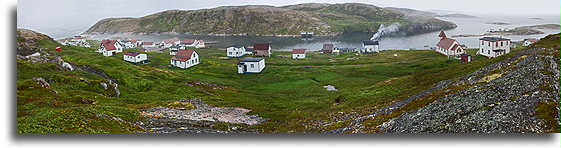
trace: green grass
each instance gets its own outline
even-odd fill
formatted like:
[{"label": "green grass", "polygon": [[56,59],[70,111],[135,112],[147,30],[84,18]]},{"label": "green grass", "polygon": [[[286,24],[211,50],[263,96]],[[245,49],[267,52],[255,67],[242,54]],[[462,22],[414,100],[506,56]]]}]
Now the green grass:
[{"label": "green grass", "polygon": [[[376,54],[362,54],[346,53],[339,55],[311,53],[304,59],[295,60],[290,58],[290,52],[275,51],[272,57],[266,58],[266,69],[260,74],[238,74],[236,65],[238,58],[219,59],[226,55],[224,50],[211,48],[205,49],[196,49],[201,58],[201,64],[187,69],[168,67],[170,56],[167,52],[161,53],[148,53],[151,63],[143,65],[133,65],[122,60],[122,52],[108,58],[94,52],[96,49],[70,46],[63,46],[63,51],[58,53],[66,61],[95,68],[118,81],[121,95],[115,98],[113,93],[101,88],[99,84],[106,81],[103,77],[82,71],[65,71],[52,64],[33,64],[23,60],[18,60],[18,132],[130,132],[141,131],[137,127],[125,123],[94,117],[95,113],[101,113],[121,118],[126,121],[133,122],[142,118],[137,109],[168,105],[175,100],[189,98],[199,98],[211,105],[229,107],[240,107],[252,110],[251,114],[255,114],[270,119],[267,123],[249,126],[263,132],[320,132],[322,127],[304,126],[317,124],[317,121],[329,121],[336,112],[355,112],[362,114],[417,93],[442,80],[450,79],[467,74],[493,62],[497,59],[480,59],[468,64],[449,59],[432,51],[386,51]],[[183,83],[198,81],[222,85],[226,88],[218,89],[196,85],[192,87]],[[51,88],[42,88],[33,81],[35,77],[44,78],[51,84]],[[42,40],[39,45],[49,49],[60,45]],[[326,85],[333,85],[340,91],[327,91],[322,87]],[[94,105],[83,100],[95,101]],[[48,122],[37,122],[49,119],[54,119]],[[212,94],[207,94],[198,90],[203,90]],[[330,129],[341,124],[334,124]]]}]

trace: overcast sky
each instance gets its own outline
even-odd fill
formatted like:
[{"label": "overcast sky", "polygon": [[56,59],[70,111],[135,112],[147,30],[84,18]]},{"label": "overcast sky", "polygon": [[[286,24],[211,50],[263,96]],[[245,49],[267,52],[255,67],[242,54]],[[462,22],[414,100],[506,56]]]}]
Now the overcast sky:
[{"label": "overcast sky", "polygon": [[326,1],[310,0],[202,0],[99,0],[18,0],[17,9],[17,26],[32,29],[58,28],[62,27],[75,28],[79,27],[90,26],[101,19],[111,17],[138,17],[161,11],[173,9],[179,9],[188,10],[195,9],[212,8],[220,6],[245,5],[268,5],[279,6],[302,3],[351,3],[351,2],[372,4],[377,6],[386,7],[393,7],[410,8],[420,10],[451,10],[475,15],[492,14],[537,16],[538,15],[559,15],[560,0],[533,0],[529,1],[509,0],[361,0],[330,0]]}]

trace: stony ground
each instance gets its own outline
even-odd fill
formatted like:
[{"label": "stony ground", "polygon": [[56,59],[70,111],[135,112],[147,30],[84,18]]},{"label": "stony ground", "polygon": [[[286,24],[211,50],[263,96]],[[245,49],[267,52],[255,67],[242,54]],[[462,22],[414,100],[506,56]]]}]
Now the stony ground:
[{"label": "stony ground", "polygon": [[[192,104],[197,108],[188,110],[165,107],[157,107],[141,110],[141,114],[151,117],[143,120],[140,126],[152,132],[167,133],[224,133],[235,132],[231,130],[213,129],[214,123],[223,123],[242,124],[253,125],[262,123],[267,120],[256,115],[246,115],[250,110],[241,108],[221,107],[215,107],[207,104],[198,99],[188,99],[184,100],[180,100],[177,102],[187,102]],[[253,132],[245,130],[237,132]],[[237,126],[233,128],[237,131]]]},{"label": "stony ground", "polygon": [[[406,113],[385,123],[380,127],[383,132],[394,133],[541,133],[548,132],[544,124],[544,120],[537,117],[536,112],[537,104],[545,102],[554,102],[559,105],[559,72],[558,57],[546,54],[559,49],[528,49],[509,59],[489,66],[462,78],[450,84],[450,86],[467,87],[461,91],[439,98],[434,102],[420,109]],[[558,117],[555,121],[559,121]]]},{"label": "stony ground", "polygon": [[[382,119],[381,115],[389,114],[416,100],[421,99],[436,93],[448,94],[438,98],[433,102],[419,109],[407,112],[376,127],[368,127],[379,129],[380,132],[395,133],[536,133],[553,132],[545,124],[545,120],[537,117],[536,111],[540,103],[552,103],[559,104],[559,71],[558,58],[552,55],[557,49],[533,48],[535,49],[527,49],[508,59],[486,67],[459,79],[442,81],[432,88],[364,116],[351,116],[352,120],[348,126],[330,131],[327,133],[342,133],[346,132],[359,133],[365,128],[362,123],[366,120]],[[559,126],[559,106],[556,110],[556,119],[551,119]]]}]

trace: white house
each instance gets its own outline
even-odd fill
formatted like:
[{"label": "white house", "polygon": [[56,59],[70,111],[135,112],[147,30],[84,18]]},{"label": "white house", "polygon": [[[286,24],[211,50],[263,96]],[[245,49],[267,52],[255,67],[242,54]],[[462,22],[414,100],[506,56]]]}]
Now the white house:
[{"label": "white house", "polygon": [[437,43],[435,51],[444,55],[449,56],[458,56],[462,54],[465,54],[466,52],[462,47],[455,39],[447,38],[447,37],[443,31],[441,31],[438,37],[440,38],[440,41]]},{"label": "white house", "polygon": [[124,46],[124,48],[131,49],[131,48],[135,48],[136,46],[136,42],[134,42],[129,40],[126,40],[122,41],[122,42]]},{"label": "white house", "polygon": [[172,59],[171,57],[170,63],[171,61],[171,65],[181,68],[188,68],[192,66],[196,65],[200,63],[198,54],[195,50],[185,49],[180,49]]},{"label": "white house", "polygon": [[477,53],[479,55],[481,55],[492,58],[507,54],[510,52],[511,42],[511,40],[509,39],[497,37],[482,37],[484,38],[480,38],[479,49]]},{"label": "white house", "polygon": [[185,49],[185,47],[177,46],[173,46],[169,47],[169,54],[172,55],[177,55],[175,54],[179,51],[177,50],[184,49]]},{"label": "white house", "polygon": [[168,48],[175,45],[179,45],[180,44],[180,40],[176,37],[168,39],[167,39],[161,42],[160,45],[161,46],[165,48]]},{"label": "white house", "polygon": [[306,49],[292,49],[292,58],[295,59],[304,59],[306,56]]},{"label": "white house", "polygon": [[112,56],[113,54],[122,52],[123,46],[116,40],[102,40],[102,41],[99,48],[98,53],[103,53],[104,56]]},{"label": "white house", "polygon": [[128,51],[123,54],[123,57],[125,61],[130,62],[134,64],[142,64],[148,61],[147,59],[147,55],[143,53],[134,52],[132,51]]},{"label": "white house", "polygon": [[198,44],[194,47],[197,48],[205,48],[206,46],[204,40],[198,40]]},{"label": "white house", "polygon": [[191,39],[184,39],[177,45],[187,47],[204,48],[205,46],[205,44],[203,40]]},{"label": "white house", "polygon": [[265,67],[265,60],[262,58],[247,57],[239,61],[238,66],[238,73],[260,73]]},{"label": "white house", "polygon": [[524,41],[522,45],[523,46],[529,46],[529,45],[534,43],[538,41],[539,41],[539,39],[533,38],[527,38],[529,39],[524,39]]},{"label": "white house", "polygon": [[230,57],[241,57],[245,55],[246,53],[246,49],[242,46],[234,46],[232,47],[228,47],[226,51],[227,52],[227,56]]},{"label": "white house", "polygon": [[153,42],[143,42],[141,47],[144,48],[155,48],[156,46],[157,45]]},{"label": "white house", "polygon": [[134,45],[135,43],[135,47],[141,47],[144,41],[139,38],[135,38],[128,40],[133,43]]},{"label": "white house", "polygon": [[91,47],[90,43],[86,41],[86,37],[78,36],[74,36],[70,41],[68,40],[61,41],[61,44],[66,45],[76,46],[85,47]]},{"label": "white house", "polygon": [[379,47],[379,42],[377,41],[367,40],[369,41],[363,41],[363,48],[359,51],[362,53],[369,53],[380,52]]}]

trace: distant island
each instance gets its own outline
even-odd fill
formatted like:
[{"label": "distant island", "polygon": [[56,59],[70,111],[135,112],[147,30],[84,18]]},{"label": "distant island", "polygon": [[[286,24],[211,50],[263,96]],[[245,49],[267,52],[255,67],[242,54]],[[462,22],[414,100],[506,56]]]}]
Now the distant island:
[{"label": "distant island", "polygon": [[487,24],[500,25],[512,25],[510,23],[500,22],[488,22],[490,23],[485,23]]},{"label": "distant island", "polygon": [[457,18],[479,18],[479,17],[463,14],[447,14],[445,15],[440,15],[440,17],[444,17]]},{"label": "distant island", "polygon": [[490,34],[505,35],[527,35],[544,34],[544,32],[540,30],[545,29],[560,29],[560,25],[558,24],[544,24],[542,25],[538,25],[528,26],[518,27],[514,29],[506,30],[502,30],[498,31],[490,32]]},{"label": "distant island", "polygon": [[503,36],[510,35],[530,35],[543,34],[546,32],[540,31],[545,29],[548,30],[560,29],[561,28],[559,24],[543,24],[541,25],[525,26],[512,29],[503,30],[491,31],[487,33],[480,35],[452,35],[452,37],[476,37],[494,35],[499,35]]},{"label": "distant island", "polygon": [[226,6],[209,9],[193,10],[169,10],[138,18],[109,18],[101,20],[87,30],[84,34],[183,34],[229,36],[247,35],[264,36],[295,36],[303,32],[313,32],[317,35],[324,36],[332,36],[348,32],[376,32],[382,24],[388,25],[395,24],[399,26],[397,33],[407,35],[451,29],[458,27],[454,23],[437,19],[427,13],[419,15],[421,11],[413,10],[384,8],[366,4],[352,3],[338,4],[306,3],[279,7],[259,5],[235,6]]}]

